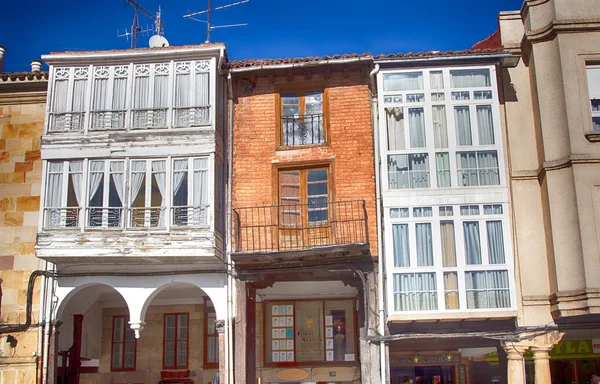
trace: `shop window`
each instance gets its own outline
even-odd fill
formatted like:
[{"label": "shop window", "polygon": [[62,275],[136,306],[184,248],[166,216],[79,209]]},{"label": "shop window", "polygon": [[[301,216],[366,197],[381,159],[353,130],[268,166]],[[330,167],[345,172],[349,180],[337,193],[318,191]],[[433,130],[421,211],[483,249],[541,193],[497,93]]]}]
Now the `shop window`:
[{"label": "shop window", "polygon": [[137,341],[133,330],[129,326],[129,316],[113,316],[112,338],[111,371],[120,371],[135,370],[136,360],[136,351]]},{"label": "shop window", "polygon": [[163,365],[164,368],[178,369],[187,368],[188,364],[188,320],[189,316],[186,312],[185,314],[165,314],[164,319],[164,335],[163,344],[164,348]]},{"label": "shop window", "polygon": [[266,302],[266,322],[265,326],[266,350],[265,361],[269,363],[278,364],[328,363],[337,364],[341,362],[356,362],[356,325],[354,299],[341,299],[339,300],[310,300],[279,302]]}]

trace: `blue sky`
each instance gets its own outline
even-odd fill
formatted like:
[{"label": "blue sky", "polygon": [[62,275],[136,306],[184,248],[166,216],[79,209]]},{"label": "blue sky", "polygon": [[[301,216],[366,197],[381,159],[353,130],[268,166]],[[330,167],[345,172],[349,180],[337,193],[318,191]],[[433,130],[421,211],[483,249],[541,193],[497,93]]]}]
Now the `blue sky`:
[{"label": "blue sky", "polygon": [[[498,11],[519,10],[524,0],[428,0],[252,0],[248,3],[213,13],[213,24],[249,23],[244,27],[213,30],[211,41],[226,43],[230,59],[295,57],[370,52],[374,54],[439,50],[454,50],[470,48],[474,43],[488,36],[496,30]],[[28,70],[30,61],[50,52],[111,49],[127,49],[130,43],[124,38],[117,38],[117,30],[122,32],[131,25],[134,10],[123,0],[82,1],[78,0],[43,0],[26,4],[19,1],[7,0],[0,14],[0,44],[6,47],[5,72]],[[140,0],[140,4],[153,12],[161,5],[164,21],[169,24],[165,34],[171,45],[202,44],[205,39],[205,24],[181,18],[186,12],[206,9],[207,0]],[[149,35],[139,38],[138,47],[147,47]],[[212,0],[212,7],[227,4],[230,0]],[[140,25],[153,24],[150,19],[140,15]]]}]

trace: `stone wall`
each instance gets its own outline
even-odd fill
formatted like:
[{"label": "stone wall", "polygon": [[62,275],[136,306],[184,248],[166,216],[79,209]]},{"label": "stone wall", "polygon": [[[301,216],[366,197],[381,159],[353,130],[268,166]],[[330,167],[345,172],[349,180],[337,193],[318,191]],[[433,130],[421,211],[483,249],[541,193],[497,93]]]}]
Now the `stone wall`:
[{"label": "stone wall", "polygon": [[[0,312],[0,325],[24,323],[26,318],[26,296],[29,277],[32,271],[42,268],[42,262],[35,257],[35,246],[38,223],[42,170],[42,162],[40,158],[40,138],[43,131],[45,103],[16,103],[6,104],[0,93],[0,277],[2,292]],[[17,339],[17,344],[14,348],[7,344],[4,335],[0,339],[0,383],[34,383],[36,375],[36,358],[38,337],[37,326],[26,332],[11,334]],[[32,321],[35,325],[39,320],[39,306],[40,284],[38,279],[33,296]]]}]

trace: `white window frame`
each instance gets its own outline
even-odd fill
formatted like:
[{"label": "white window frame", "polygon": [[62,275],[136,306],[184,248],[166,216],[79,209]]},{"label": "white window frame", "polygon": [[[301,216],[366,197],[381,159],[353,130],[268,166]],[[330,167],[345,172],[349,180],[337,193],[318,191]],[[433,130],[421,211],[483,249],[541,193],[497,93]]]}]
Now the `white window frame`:
[{"label": "white window frame", "polygon": [[[436,153],[449,153],[451,184],[450,189],[484,189],[498,189],[506,186],[504,156],[502,142],[499,102],[495,65],[478,65],[474,66],[440,67],[381,71],[378,75],[379,93],[379,139],[381,151],[381,161],[382,184],[384,192],[397,196],[414,195],[430,189],[438,189],[435,157]],[[389,150],[386,113],[386,108],[400,107],[408,113],[408,108],[425,108],[425,126],[426,146],[419,148],[409,148],[402,150]],[[471,151],[496,151],[498,160],[499,185],[461,187],[458,182],[456,153]],[[428,152],[430,188],[389,189],[388,155],[403,154],[419,154]],[[450,71],[473,69],[489,69],[490,87],[450,88]],[[407,91],[385,92],[383,81],[384,76],[389,74],[423,72],[423,89]],[[476,108],[480,105],[488,105],[492,107],[492,118],[494,133],[494,145],[479,145],[479,134]],[[468,106],[470,110],[470,117],[472,141],[473,145],[457,145],[457,137],[454,113],[454,108],[459,106]],[[432,106],[445,106],[447,132],[448,136],[448,148],[435,148],[433,125]],[[443,75],[444,89],[431,89],[430,73],[441,71]],[[469,92],[471,100],[452,100],[452,92]],[[474,100],[475,92],[481,91],[491,92],[492,99]],[[407,103],[406,97],[411,94],[424,94],[424,101]],[[405,116],[404,123],[406,146],[410,147],[409,119]],[[432,93],[444,93],[444,101],[432,101]],[[402,101],[394,101],[394,97],[401,97]],[[391,102],[384,102],[391,97]]]},{"label": "white window frame", "polygon": [[[409,207],[409,217],[391,218],[390,210],[396,208],[390,207],[384,208],[384,221],[386,230],[383,236],[386,246],[387,294],[388,306],[390,314],[429,313],[494,312],[512,311],[516,309],[516,301],[513,258],[511,244],[510,223],[508,213],[508,203],[480,203],[478,204],[443,204],[439,206],[432,206],[433,210],[432,216],[418,217],[413,216],[413,209],[425,206],[417,205]],[[509,280],[510,298],[511,304],[509,308],[467,308],[465,272],[479,272],[480,271],[507,271]],[[412,274],[414,273],[435,273],[437,290],[437,310],[429,311],[396,311],[394,304],[394,274]],[[417,252],[415,223],[431,223],[432,229],[433,254],[434,266],[417,266]],[[486,221],[500,221],[502,225],[505,260],[504,264],[489,264]],[[410,267],[395,267],[394,262],[393,236],[392,227],[396,224],[408,224],[409,232],[409,243]],[[474,221],[479,222],[480,248],[482,263],[474,265],[466,264],[463,223]],[[440,225],[441,221],[454,221],[456,267],[444,267],[441,246],[441,238]],[[445,302],[444,272],[456,272],[458,277],[459,309],[446,309]],[[479,205],[479,215],[460,215],[460,207],[465,205]],[[501,205],[503,214],[484,214],[483,205]],[[453,216],[440,216],[439,208],[453,206]],[[404,206],[397,208],[408,208]]]},{"label": "white window frame", "polygon": [[[91,197],[89,192],[89,183],[91,171],[91,168],[88,163],[86,170],[85,194],[86,200],[85,227],[88,229],[94,229],[98,228],[105,229],[122,229],[125,227],[126,205],[127,179],[126,180],[127,170],[126,166],[127,162],[125,159],[89,159],[88,162],[104,162],[102,185],[103,191],[103,199],[102,206],[98,207],[94,207],[90,206],[90,201]],[[111,171],[111,163],[119,163],[123,163],[123,178],[124,182],[122,194],[123,194],[123,198],[121,202],[121,207],[109,207],[110,189],[110,182],[112,178],[112,174],[117,172]],[[90,214],[92,209],[102,209],[102,225],[98,226],[90,226]],[[109,211],[112,209],[121,209],[120,220],[120,224],[117,226],[109,226]]]},{"label": "white window frame", "polygon": [[[89,109],[89,101],[91,89],[91,80],[92,66],[78,66],[76,67],[65,67],[51,68],[51,78],[47,101],[48,104],[47,109],[46,124],[44,132],[47,134],[66,133],[70,133],[75,132],[80,134],[86,132],[87,122],[87,113]],[[73,98],[75,83],[76,80],[86,80],[84,107],[84,111],[73,111],[74,98]],[[55,95],[56,89],[56,84],[62,81],[67,81],[67,94],[63,96],[67,99],[66,111],[54,111],[54,101],[56,97],[62,98]],[[65,128],[61,129],[51,130],[55,120],[63,115],[66,120]],[[80,126],[79,128],[72,128],[76,124]]]},{"label": "white window frame", "polygon": [[596,134],[600,134],[600,131],[594,129],[594,119],[598,119],[600,125],[600,110],[594,112],[591,104],[592,100],[596,100],[600,101],[600,65],[586,65],[586,70],[588,90],[589,102],[589,108],[591,116],[591,128],[590,132]]},{"label": "white window frame", "polygon": [[[70,228],[77,229],[81,226],[82,208],[81,204],[71,207],[67,206],[68,195],[68,191],[70,180],[70,175],[75,172],[70,172],[70,164],[73,162],[82,162],[82,171],[81,169],[82,180],[85,180],[86,172],[84,160],[60,160],[58,161],[50,161],[47,163],[61,164],[61,171],[51,172],[49,164],[46,164],[44,168],[45,170],[44,175],[45,185],[43,199],[39,200],[41,201],[43,215],[42,216],[42,225],[45,228],[60,229]],[[48,183],[50,174],[61,174],[62,176],[61,185],[62,193],[60,206],[56,207],[48,207],[47,200],[46,200],[50,194],[49,192],[50,184]],[[67,214],[63,215],[61,210],[76,209],[78,210],[77,226],[71,227],[66,227],[67,218]],[[52,209],[58,209],[60,213],[60,223],[56,226],[48,226],[48,212]],[[85,191],[80,189],[81,198],[85,198]],[[79,188],[83,188],[82,184]]]},{"label": "white window frame", "polygon": [[[91,83],[91,92],[89,108],[90,117],[88,118],[89,126],[85,125],[89,131],[125,130],[130,112],[128,98],[130,95],[132,77],[130,76],[131,70],[131,65],[118,65],[116,66],[97,66],[93,67]],[[106,78],[108,83],[107,89],[104,97],[107,108],[101,109],[96,109],[93,107],[94,101],[94,97],[96,86],[96,80],[100,78]],[[114,106],[114,86],[116,78],[125,78],[126,84],[125,93],[125,109],[116,109]],[[104,113],[104,117],[105,123],[103,127],[93,127],[93,113]],[[113,128],[113,122],[112,117],[115,112],[123,112],[123,127]],[[106,77],[99,75],[102,70],[106,72]]]}]

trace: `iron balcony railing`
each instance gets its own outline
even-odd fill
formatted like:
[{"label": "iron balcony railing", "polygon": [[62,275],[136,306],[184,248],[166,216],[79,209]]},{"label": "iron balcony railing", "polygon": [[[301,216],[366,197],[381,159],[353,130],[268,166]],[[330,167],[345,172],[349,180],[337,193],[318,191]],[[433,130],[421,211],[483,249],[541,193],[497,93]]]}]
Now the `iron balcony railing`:
[{"label": "iron balcony railing", "polygon": [[286,204],[271,206],[237,208],[233,210],[234,220],[235,252],[245,253],[262,252],[274,252],[298,250],[308,250],[314,248],[355,244],[368,244],[367,216],[365,202],[361,201],[317,202],[305,204]]},{"label": "iron balcony railing", "polygon": [[299,146],[304,145],[319,144],[324,142],[324,135],[323,114],[305,114],[307,115],[283,116],[281,117],[281,121],[284,146]]}]

